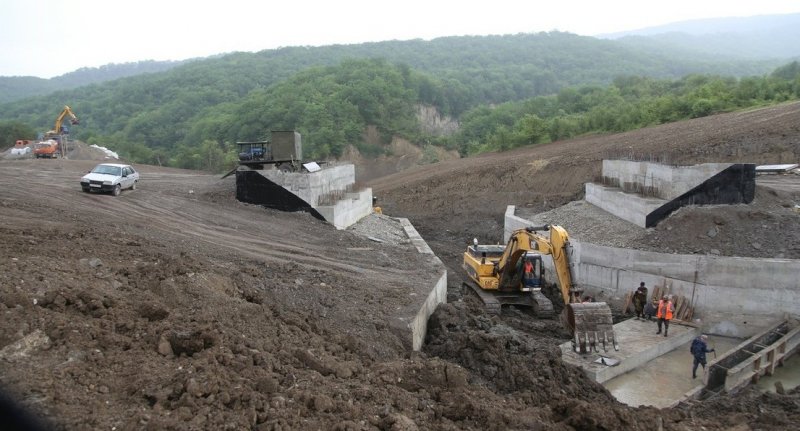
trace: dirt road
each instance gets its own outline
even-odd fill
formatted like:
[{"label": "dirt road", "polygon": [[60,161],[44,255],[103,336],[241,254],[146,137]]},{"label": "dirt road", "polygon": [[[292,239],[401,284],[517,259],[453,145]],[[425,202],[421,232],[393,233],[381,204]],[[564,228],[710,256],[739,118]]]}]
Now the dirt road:
[{"label": "dirt road", "polygon": [[[468,300],[440,306],[430,323],[430,332],[424,352],[412,353],[387,315],[405,305],[418,282],[432,276],[426,264],[408,244],[377,243],[350,231],[338,231],[306,214],[288,214],[239,203],[234,198],[234,179],[141,165],[142,186],[118,197],[81,193],[77,178],[97,162],[76,160],[2,160],[0,172],[0,383],[26,408],[49,421],[54,429],[329,429],[350,430],[373,429],[581,429],[789,429],[800,420],[800,396],[747,392],[734,397],[723,397],[688,411],[625,407],[574,368],[561,363],[557,347],[566,336],[554,320],[536,320],[515,311],[489,317]],[[449,268],[450,286],[460,285],[459,255],[470,238],[499,238],[506,204],[546,211],[581,196],[582,184],[598,174],[601,158],[633,153],[682,163],[712,161],[796,162],[800,157],[800,103],[763,110],[719,116],[618,135],[592,137],[422,167],[373,182],[386,214],[408,217]]]}]

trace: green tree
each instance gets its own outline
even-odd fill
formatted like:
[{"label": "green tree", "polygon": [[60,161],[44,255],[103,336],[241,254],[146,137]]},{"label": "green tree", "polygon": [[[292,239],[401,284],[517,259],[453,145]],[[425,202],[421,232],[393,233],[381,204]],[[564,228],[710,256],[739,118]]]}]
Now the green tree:
[{"label": "green tree", "polygon": [[36,137],[36,133],[33,128],[26,124],[18,121],[0,121],[0,149],[6,149],[15,145],[16,140],[32,140]]}]

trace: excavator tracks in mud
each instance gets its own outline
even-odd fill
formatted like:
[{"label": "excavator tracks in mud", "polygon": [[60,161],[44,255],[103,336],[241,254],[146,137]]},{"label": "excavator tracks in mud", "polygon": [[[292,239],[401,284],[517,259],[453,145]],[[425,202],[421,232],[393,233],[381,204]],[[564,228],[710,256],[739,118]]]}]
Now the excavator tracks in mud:
[{"label": "excavator tracks in mud", "polygon": [[472,283],[463,283],[462,287],[465,294],[469,289],[476,294],[483,303],[487,313],[492,314],[499,315],[503,305],[512,305],[532,308],[536,316],[540,318],[550,318],[554,316],[554,308],[552,302],[538,289],[522,294],[514,292],[508,293],[484,290]]}]

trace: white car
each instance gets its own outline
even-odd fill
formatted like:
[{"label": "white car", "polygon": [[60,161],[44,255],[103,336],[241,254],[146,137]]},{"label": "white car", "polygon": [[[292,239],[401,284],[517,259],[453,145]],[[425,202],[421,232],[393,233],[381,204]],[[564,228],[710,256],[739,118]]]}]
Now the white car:
[{"label": "white car", "polygon": [[93,191],[102,192],[111,192],[114,196],[118,196],[123,189],[135,189],[139,180],[139,174],[131,165],[122,164],[104,163],[96,166],[87,174],[82,177],[80,183],[83,191],[88,193]]}]

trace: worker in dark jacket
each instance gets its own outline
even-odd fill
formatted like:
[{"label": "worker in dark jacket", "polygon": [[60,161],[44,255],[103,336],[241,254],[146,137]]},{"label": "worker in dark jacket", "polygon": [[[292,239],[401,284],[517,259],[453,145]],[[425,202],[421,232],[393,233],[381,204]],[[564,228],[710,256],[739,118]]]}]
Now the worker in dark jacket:
[{"label": "worker in dark jacket", "polygon": [[690,350],[694,357],[694,359],[692,371],[693,379],[696,378],[696,372],[698,365],[702,365],[703,369],[705,369],[706,361],[706,353],[715,351],[713,348],[711,349],[708,348],[708,337],[705,335],[701,335],[693,340]]},{"label": "worker in dark jacket", "polygon": [[647,289],[644,282],[641,282],[639,288],[635,292],[633,296],[633,302],[636,312],[636,318],[637,320],[644,317],[644,307],[647,302]]},{"label": "worker in dark jacket", "polygon": [[649,321],[656,315],[658,302],[657,298],[653,298],[653,300],[645,305],[643,312],[645,320]]}]

